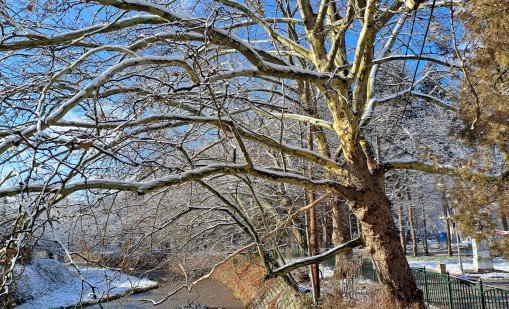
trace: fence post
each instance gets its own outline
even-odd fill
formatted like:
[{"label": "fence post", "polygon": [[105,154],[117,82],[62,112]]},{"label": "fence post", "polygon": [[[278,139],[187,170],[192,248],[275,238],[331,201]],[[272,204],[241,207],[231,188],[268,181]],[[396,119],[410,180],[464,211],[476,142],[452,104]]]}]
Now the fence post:
[{"label": "fence post", "polygon": [[480,296],[481,305],[481,309],[486,309],[486,303],[485,299],[483,285],[482,280],[483,279],[479,278],[478,285],[478,289]]},{"label": "fence post", "polygon": [[423,269],[424,283],[425,297],[425,301],[428,302],[429,300],[428,291],[427,274],[427,272],[425,266]]},{"label": "fence post", "polygon": [[447,282],[448,294],[449,307],[450,309],[454,309],[453,299],[452,290],[451,282],[449,274],[449,272],[447,272],[445,277]]}]

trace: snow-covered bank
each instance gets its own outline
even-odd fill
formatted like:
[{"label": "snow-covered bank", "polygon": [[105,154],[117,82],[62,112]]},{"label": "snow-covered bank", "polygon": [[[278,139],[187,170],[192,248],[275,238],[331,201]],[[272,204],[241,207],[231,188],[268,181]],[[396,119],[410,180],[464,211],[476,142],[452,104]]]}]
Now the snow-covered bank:
[{"label": "snow-covered bank", "polygon": [[[441,263],[446,264],[446,268],[449,273],[453,274],[457,274],[461,273],[457,257],[441,257],[433,256],[431,257],[407,257],[410,267],[416,267],[420,268],[425,267],[429,269],[437,269]],[[498,257],[493,259],[493,265],[494,271],[492,272],[480,275],[481,279],[498,278],[509,278],[509,264],[504,258]],[[463,268],[468,275],[468,270],[472,270],[474,269],[472,257],[462,257]]]},{"label": "snow-covered bank", "polygon": [[36,259],[30,264],[16,270],[20,274],[15,293],[17,299],[26,301],[16,308],[29,309],[71,307],[78,304],[89,304],[116,298],[129,293],[143,291],[157,287],[157,282],[128,275],[119,272],[101,268],[87,267],[80,267],[79,271],[56,260],[44,259]]}]

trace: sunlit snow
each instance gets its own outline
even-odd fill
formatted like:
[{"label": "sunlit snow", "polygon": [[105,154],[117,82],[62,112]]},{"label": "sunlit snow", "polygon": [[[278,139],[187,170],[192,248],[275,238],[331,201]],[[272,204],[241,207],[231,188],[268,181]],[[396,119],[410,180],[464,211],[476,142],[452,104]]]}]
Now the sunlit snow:
[{"label": "sunlit snow", "polygon": [[30,309],[67,307],[79,304],[87,304],[94,303],[121,296],[136,290],[146,290],[157,286],[157,282],[128,275],[116,271],[108,270],[103,268],[79,267],[78,270],[55,260],[47,259],[36,259],[31,264],[17,268],[17,273],[21,273],[16,289],[16,293],[17,297],[27,301],[16,308]]}]

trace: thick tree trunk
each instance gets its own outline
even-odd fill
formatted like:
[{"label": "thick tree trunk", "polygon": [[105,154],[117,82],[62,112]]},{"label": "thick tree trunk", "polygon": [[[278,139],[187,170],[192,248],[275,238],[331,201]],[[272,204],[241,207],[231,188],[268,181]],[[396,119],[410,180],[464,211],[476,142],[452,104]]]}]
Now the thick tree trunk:
[{"label": "thick tree trunk", "polygon": [[350,208],[360,221],[361,227],[361,236],[365,244],[370,250],[379,280],[391,300],[391,307],[396,309],[409,308],[425,309],[422,291],[418,289],[407,261],[399,239],[399,233],[393,218],[391,204],[385,192],[385,179],[382,168],[367,168],[371,163],[361,159],[351,166],[351,171],[356,177],[355,181],[360,197],[354,201],[349,201]]},{"label": "thick tree trunk", "polygon": [[379,280],[382,284],[392,299],[394,308],[424,308],[422,291],[418,290],[399,240],[399,236],[398,231],[392,217],[390,202],[383,191],[379,190],[366,194],[367,201],[363,203],[357,203],[353,208],[354,212],[360,220],[363,240],[370,250]]}]

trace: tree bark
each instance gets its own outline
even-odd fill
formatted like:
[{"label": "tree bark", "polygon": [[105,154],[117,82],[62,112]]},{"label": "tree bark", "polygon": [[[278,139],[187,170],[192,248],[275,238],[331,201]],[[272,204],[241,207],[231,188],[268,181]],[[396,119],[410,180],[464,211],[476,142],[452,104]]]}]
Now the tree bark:
[{"label": "tree bark", "polygon": [[306,218],[301,218],[301,216],[297,216],[292,220],[292,224],[296,226],[297,228],[298,229],[293,229],[292,232],[298,243],[300,245],[300,249],[302,253],[307,253],[308,251],[307,235],[306,230]]},{"label": "tree bark", "polygon": [[500,215],[501,217],[501,222],[504,230],[509,230],[509,226],[506,214],[505,213],[501,211]]},{"label": "tree bark", "polygon": [[393,302],[393,308],[425,308],[422,293],[417,287],[399,240],[399,234],[391,214],[391,205],[382,188],[365,193],[365,201],[358,203],[354,203],[352,209],[359,219],[361,224],[362,237],[366,245],[370,250],[379,280],[391,297]]},{"label": "tree bark", "polygon": [[406,245],[405,230],[403,220],[403,208],[401,204],[398,207],[398,212],[399,228],[400,242],[404,253],[406,256],[407,251],[406,250]]},{"label": "tree bark", "polygon": [[[345,206],[345,200],[336,197],[333,201],[333,232],[332,237],[333,245],[337,246],[350,240],[349,222],[349,218],[347,210]],[[346,264],[351,260],[352,254],[351,250],[346,252],[339,254],[335,256],[335,260],[334,277],[338,279],[344,278],[348,269]]]},{"label": "tree bark", "polygon": [[[315,206],[309,210],[309,229],[310,233],[309,234],[309,256],[315,256],[318,254],[317,245],[317,237],[316,233],[317,227],[316,220],[317,222],[316,215],[316,211]],[[320,296],[320,288],[319,267],[319,263],[314,264],[310,265],[311,271],[311,277],[313,288],[313,292],[315,300],[315,303],[318,303]],[[312,191],[308,191],[308,195],[309,203],[312,203],[314,200],[314,194]]]},{"label": "tree bark", "polygon": [[361,155],[355,158],[355,165],[351,165],[351,171],[355,176],[355,183],[358,187],[359,197],[356,201],[349,201],[350,208],[360,221],[361,227],[361,237],[370,251],[380,283],[391,298],[391,306],[396,309],[411,308],[425,309],[422,291],[418,289],[407,261],[399,239],[399,233],[393,218],[391,204],[385,192],[385,178],[382,168],[377,168],[376,164],[368,162],[369,158],[364,161]]},{"label": "tree bark", "polygon": [[412,240],[412,248],[413,256],[418,256],[418,247],[416,233],[414,224],[413,209],[411,206],[409,206],[408,211],[408,216],[409,224],[411,232]]},{"label": "tree bark", "polygon": [[443,203],[443,211],[445,220],[446,228],[446,235],[447,247],[447,251],[449,256],[453,256],[452,247],[451,233],[449,215],[448,208],[446,203]]},{"label": "tree bark", "polygon": [[[316,208],[314,207],[309,210],[309,256],[315,256],[318,254],[317,241],[317,227]],[[318,304],[320,297],[320,288],[319,267],[319,263],[314,264],[310,265],[311,273],[311,281],[312,283],[314,300],[315,304]],[[310,123],[308,126],[308,149],[312,151],[313,149],[313,128]],[[307,194],[308,204],[314,203],[315,199],[315,195],[313,190],[307,190]],[[308,168],[309,176],[311,180],[313,177],[313,171],[311,165]]]},{"label": "tree bark", "polygon": [[427,255],[429,254],[428,245],[428,238],[427,225],[425,209],[424,204],[422,206],[422,220],[424,232],[423,244],[424,250],[424,254]]},{"label": "tree bark", "polygon": [[324,248],[328,249],[333,246],[332,242],[333,226],[332,219],[330,215],[329,215],[331,211],[332,207],[331,207],[330,203],[327,203],[323,205],[323,209],[320,214],[322,229],[322,233],[321,238],[322,242],[321,247]]}]

